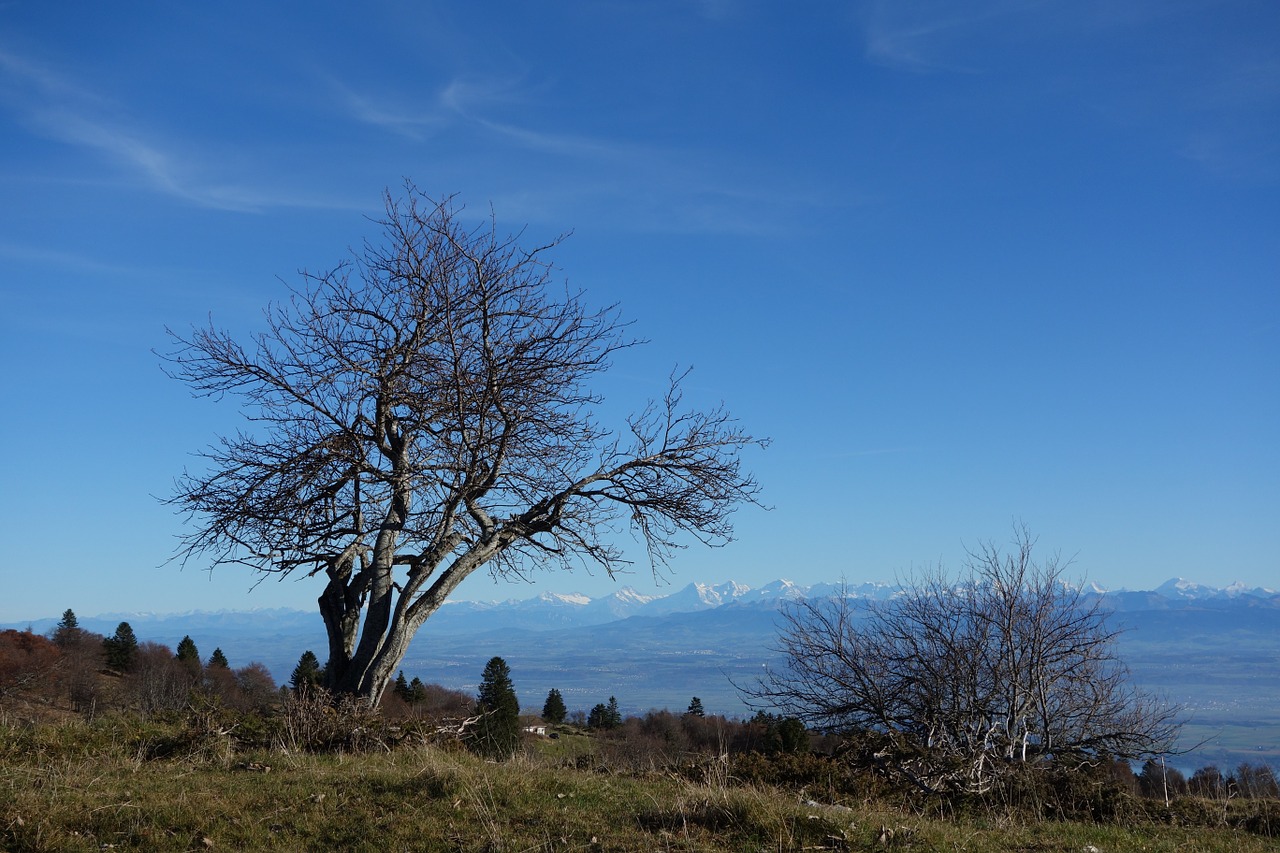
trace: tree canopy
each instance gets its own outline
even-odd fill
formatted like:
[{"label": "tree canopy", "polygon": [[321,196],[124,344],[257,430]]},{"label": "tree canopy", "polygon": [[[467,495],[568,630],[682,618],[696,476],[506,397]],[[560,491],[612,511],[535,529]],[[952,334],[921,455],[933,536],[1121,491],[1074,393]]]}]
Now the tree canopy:
[{"label": "tree canopy", "polygon": [[588,714],[587,724],[590,728],[607,730],[617,728],[622,725],[623,720],[616,697],[610,696],[608,703],[597,703]]},{"label": "tree canopy", "polygon": [[179,643],[178,643],[175,656],[177,660],[191,662],[199,663],[200,659],[198,648],[189,635],[185,635]]},{"label": "tree canopy", "polygon": [[107,667],[120,672],[125,672],[132,668],[138,649],[138,642],[135,634],[129,622],[120,622],[112,636],[103,639],[103,647]]},{"label": "tree canopy", "polygon": [[556,688],[550,688],[544,704],[541,716],[545,722],[553,724],[560,724],[566,719],[568,711],[560,691]]},{"label": "tree canopy", "polygon": [[471,227],[452,199],[433,201],[408,184],[403,199],[387,193],[380,237],[328,272],[306,273],[287,301],[267,308],[265,330],[245,342],[212,325],[173,335],[166,369],[200,396],[239,398],[251,426],[204,450],[204,466],[180,476],[170,502],[193,521],[179,554],[271,573],[301,572],[324,579],[320,608],[329,637],[328,686],[376,701],[395,673],[413,635],[463,579],[483,566],[496,576],[523,577],[532,569],[594,563],[610,573],[626,562],[616,531],[628,524],[657,571],[687,537],[715,546],[732,540],[732,510],[757,500],[758,484],[740,465],[743,450],[766,443],[746,433],[724,409],[693,409],[682,402],[681,372],[674,371],[664,391],[614,429],[603,425],[596,382],[618,352],[635,344],[614,307],[590,309],[581,294],[555,285],[548,253],[561,241],[526,248],[490,221]]},{"label": "tree canopy", "polygon": [[323,671],[317,656],[310,650],[305,650],[300,657],[298,663],[292,671],[290,679],[290,686],[295,690],[301,691],[320,685],[323,679]]}]

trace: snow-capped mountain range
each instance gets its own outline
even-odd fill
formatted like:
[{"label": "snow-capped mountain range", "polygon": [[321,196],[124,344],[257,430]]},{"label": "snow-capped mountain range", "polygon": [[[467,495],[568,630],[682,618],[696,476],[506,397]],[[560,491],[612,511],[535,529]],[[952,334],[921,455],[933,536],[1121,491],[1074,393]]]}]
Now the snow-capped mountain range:
[{"label": "snow-capped mountain range", "polygon": [[[519,627],[537,627],[524,624],[526,617],[535,617],[540,625],[548,627],[601,624],[635,616],[658,617],[676,613],[690,613],[727,606],[776,608],[782,601],[838,595],[842,589],[847,597],[868,601],[886,601],[901,593],[901,585],[882,583],[798,585],[783,578],[757,588],[732,581],[716,584],[691,583],[668,595],[645,595],[628,586],[596,599],[582,594],[544,593],[533,598],[496,601],[450,601],[432,618],[441,622],[468,621],[481,613],[489,617],[504,614],[513,618]],[[1109,590],[1095,583],[1086,583],[1085,594],[1104,596],[1115,610],[1157,607],[1174,606],[1191,602],[1207,603],[1256,599],[1259,604],[1280,606],[1280,594],[1275,590],[1235,583],[1221,589],[1175,577],[1151,591]]]},{"label": "snow-capped mountain range", "polygon": [[[431,631],[451,634],[510,628],[540,630],[601,625],[633,617],[660,617],[727,607],[776,609],[784,601],[840,594],[864,601],[886,601],[901,593],[901,585],[880,582],[798,585],[783,578],[755,588],[731,580],[716,584],[690,583],[670,594],[644,594],[627,585],[605,596],[592,597],[579,593],[543,593],[530,598],[497,600],[450,600],[430,620]],[[1280,608],[1280,594],[1276,590],[1234,583],[1224,587],[1215,587],[1175,577],[1150,591],[1109,590],[1095,583],[1086,583],[1085,594],[1103,596],[1111,608],[1122,611],[1177,608],[1190,605],[1212,606],[1229,603]],[[265,618],[283,631],[316,621],[315,611],[277,608],[252,610],[194,611],[166,614],[141,612],[111,613],[80,617],[82,628],[110,633],[121,620],[157,625],[196,625],[216,621],[222,631],[237,633],[241,630],[260,632]],[[53,628],[58,619],[49,617],[3,627],[30,628],[41,633]]]}]

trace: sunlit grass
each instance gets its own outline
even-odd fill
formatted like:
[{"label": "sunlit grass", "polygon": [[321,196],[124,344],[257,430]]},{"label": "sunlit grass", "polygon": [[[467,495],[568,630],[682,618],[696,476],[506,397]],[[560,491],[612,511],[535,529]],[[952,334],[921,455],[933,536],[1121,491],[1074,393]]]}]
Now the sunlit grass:
[{"label": "sunlit grass", "polygon": [[184,752],[155,758],[176,732],[161,725],[118,720],[31,727],[0,725],[0,848],[8,850],[329,850],[624,851],[941,850],[954,851],[1035,850],[1261,851],[1278,849],[1276,841],[1255,833],[1223,828],[1189,828],[1153,822],[1132,826],[1055,822],[1019,823],[996,815],[943,821],[882,805],[806,804],[804,796],[711,774],[698,783],[665,771],[628,774],[569,767],[588,748],[588,738],[540,743],[550,754],[531,752],[499,765],[458,750],[425,745],[359,754],[309,754],[264,750],[242,753],[218,746],[219,735],[184,741]]}]

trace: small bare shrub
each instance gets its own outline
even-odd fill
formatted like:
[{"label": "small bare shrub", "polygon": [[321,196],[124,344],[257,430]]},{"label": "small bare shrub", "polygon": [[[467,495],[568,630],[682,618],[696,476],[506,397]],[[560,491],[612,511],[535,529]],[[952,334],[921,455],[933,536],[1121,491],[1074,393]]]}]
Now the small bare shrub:
[{"label": "small bare shrub", "polygon": [[281,704],[278,715],[277,746],[288,751],[324,752],[329,751],[362,751],[374,748],[386,748],[390,733],[383,718],[363,701],[351,696],[334,696],[322,688],[310,688],[302,691],[290,691]]}]

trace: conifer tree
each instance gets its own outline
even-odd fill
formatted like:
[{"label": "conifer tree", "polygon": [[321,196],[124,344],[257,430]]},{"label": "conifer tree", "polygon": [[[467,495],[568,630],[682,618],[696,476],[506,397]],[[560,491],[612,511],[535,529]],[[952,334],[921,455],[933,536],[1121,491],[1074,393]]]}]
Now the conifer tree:
[{"label": "conifer tree", "polygon": [[394,693],[405,702],[411,702],[413,698],[411,688],[402,669],[396,679],[394,685]]},{"label": "conifer tree", "polygon": [[216,667],[229,668],[229,663],[220,647],[216,647],[207,664],[210,667]]},{"label": "conifer tree", "polygon": [[689,716],[701,717],[705,716],[705,711],[701,699],[694,695],[684,715]]},{"label": "conifer tree", "polygon": [[322,679],[322,671],[317,657],[311,650],[307,650],[301,655],[297,665],[291,674],[290,685],[296,691],[301,691],[319,686]]},{"label": "conifer tree", "polygon": [[64,649],[78,643],[85,633],[79,628],[77,618],[73,610],[69,608],[64,611],[61,619],[53,631],[52,638],[55,643]]},{"label": "conifer tree", "polygon": [[112,636],[104,639],[103,644],[107,667],[118,672],[125,672],[131,669],[136,655],[138,644],[135,633],[128,622],[121,622]]},{"label": "conifer tree", "polygon": [[189,635],[185,635],[177,646],[175,658],[180,661],[199,663],[200,659],[198,650],[196,645]]},{"label": "conifer tree", "polygon": [[196,645],[189,635],[185,635],[179,643],[174,657],[177,664],[186,671],[190,679],[194,682],[199,681],[201,676],[202,665]]},{"label": "conifer tree", "polygon": [[503,759],[511,757],[519,746],[520,739],[519,718],[519,704],[510,676],[510,669],[502,657],[494,657],[487,664],[482,675],[476,711],[482,716],[472,731],[470,740],[473,750],[488,757]]},{"label": "conifer tree", "polygon": [[567,715],[567,709],[559,689],[553,688],[549,691],[541,715],[545,723],[558,724],[563,722]]},{"label": "conifer tree", "polygon": [[587,723],[589,728],[607,730],[619,727],[622,723],[622,718],[616,698],[611,696],[608,703],[598,703],[592,709],[588,717]]}]

